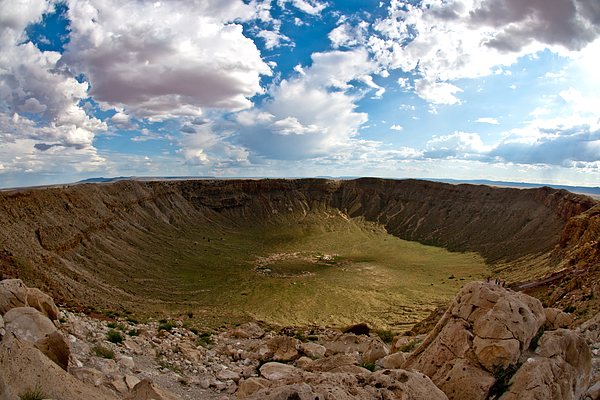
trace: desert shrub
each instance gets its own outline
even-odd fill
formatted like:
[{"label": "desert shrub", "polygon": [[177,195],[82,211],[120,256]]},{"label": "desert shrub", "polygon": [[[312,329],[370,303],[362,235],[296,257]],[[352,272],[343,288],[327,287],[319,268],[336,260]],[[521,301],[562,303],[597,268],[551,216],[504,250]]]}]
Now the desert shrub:
[{"label": "desert shrub", "polygon": [[136,319],[131,317],[127,317],[126,320],[129,323],[134,324],[136,324],[140,323]]},{"label": "desert shrub", "polygon": [[372,372],[374,372],[377,366],[376,363],[365,362],[363,361],[360,365],[360,367],[364,368]]},{"label": "desert shrub", "polygon": [[108,328],[112,328],[113,329],[117,328],[117,323],[115,322],[109,322],[107,325]]},{"label": "desert shrub", "polygon": [[400,348],[400,351],[405,352],[411,352],[420,342],[421,344],[421,340],[416,340],[404,345]]},{"label": "desert shrub", "polygon": [[384,330],[379,330],[375,333],[386,343],[390,343],[392,342],[395,335],[393,332]]},{"label": "desert shrub", "polygon": [[197,344],[206,347],[204,346],[210,345],[214,343],[212,339],[211,338],[212,332],[208,331],[207,331],[200,333],[198,338],[196,342]]},{"label": "desert shrub", "polygon": [[308,338],[306,336],[305,337],[301,331],[297,331],[294,336],[294,337],[302,342],[308,342]]},{"label": "desert shrub", "polygon": [[161,323],[158,328],[159,332],[160,330],[164,330],[168,332],[169,332],[173,329],[174,325],[172,323],[166,322],[165,323]]},{"label": "desert shrub", "polygon": [[22,395],[20,397],[21,400],[43,400],[45,397],[42,392],[40,387],[38,384],[35,389],[31,390],[29,390]]},{"label": "desert shrub", "polygon": [[132,329],[127,332],[127,334],[130,336],[139,336],[139,331],[136,329]]},{"label": "desert shrub", "polygon": [[566,313],[572,313],[576,311],[576,307],[572,305],[569,305],[565,307],[563,311]]},{"label": "desert shrub", "polygon": [[543,336],[544,332],[544,328],[542,325],[538,331],[536,335],[531,341],[529,347],[530,350],[535,351],[537,348],[538,347],[540,338]]},{"label": "desert shrub", "polygon": [[95,346],[92,350],[96,356],[109,359],[114,359],[115,355],[112,349],[102,346]]},{"label": "desert shrub", "polygon": [[123,335],[119,332],[114,330],[110,330],[107,334],[107,340],[110,342],[117,344],[122,343],[122,342],[124,339]]},{"label": "desert shrub", "polygon": [[488,395],[488,399],[496,399],[498,398],[509,389],[511,385],[510,381],[514,375],[518,370],[521,367],[522,363],[516,363],[518,364],[511,365],[504,369],[500,366],[494,366],[494,378],[497,380],[490,390]]}]

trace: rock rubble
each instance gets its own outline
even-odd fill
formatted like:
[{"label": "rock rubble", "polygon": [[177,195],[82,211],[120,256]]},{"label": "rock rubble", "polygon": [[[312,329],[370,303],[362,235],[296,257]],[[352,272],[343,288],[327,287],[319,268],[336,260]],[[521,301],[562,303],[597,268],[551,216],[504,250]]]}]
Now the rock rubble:
[{"label": "rock rubble", "polygon": [[[0,281],[0,303],[4,307],[0,321],[0,398],[14,400],[37,388],[49,399],[83,399],[171,400],[184,399],[312,399],[502,399],[600,399],[600,314],[574,330],[564,329],[570,322],[569,315],[558,310],[545,308],[537,299],[489,283],[471,282],[464,287],[429,334],[420,336],[397,336],[390,345],[374,334],[358,334],[325,327],[266,329],[253,322],[229,329],[199,331],[185,325],[183,318],[160,321],[150,319],[144,323],[124,318],[109,322],[69,310],[58,310],[52,301],[17,280]],[[28,293],[36,294],[30,304]],[[413,343],[423,340],[416,349]]]}]

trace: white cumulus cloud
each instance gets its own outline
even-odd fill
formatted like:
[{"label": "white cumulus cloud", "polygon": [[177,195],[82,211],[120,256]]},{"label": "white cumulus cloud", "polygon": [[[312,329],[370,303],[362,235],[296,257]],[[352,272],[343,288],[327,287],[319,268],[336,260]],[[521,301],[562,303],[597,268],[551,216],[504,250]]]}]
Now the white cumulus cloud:
[{"label": "white cumulus cloud", "polygon": [[476,122],[486,123],[493,124],[499,124],[498,120],[494,118],[488,117],[484,117],[482,118],[478,118]]},{"label": "white cumulus cloud", "polygon": [[237,110],[252,106],[248,98],[261,93],[260,75],[271,75],[271,69],[262,59],[254,43],[243,35],[242,26],[231,22],[257,18],[260,10],[239,0],[192,2],[125,2],[113,0],[72,0],[68,2],[71,33],[67,51],[61,59],[77,74],[84,74],[91,84],[90,95],[106,107],[122,109],[138,118],[149,117],[155,119],[175,118],[184,115],[201,115],[203,108],[221,108]]}]

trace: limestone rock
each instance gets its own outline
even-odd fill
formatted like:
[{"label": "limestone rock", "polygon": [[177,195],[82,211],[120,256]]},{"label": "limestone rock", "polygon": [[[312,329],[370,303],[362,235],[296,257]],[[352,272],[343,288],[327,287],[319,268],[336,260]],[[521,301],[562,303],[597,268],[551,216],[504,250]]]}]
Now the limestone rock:
[{"label": "limestone rock", "polygon": [[117,363],[120,368],[127,370],[132,370],[135,366],[135,364],[132,357],[124,356],[122,356]]},{"label": "limestone rock", "polygon": [[313,360],[310,358],[306,356],[303,356],[297,360],[295,366],[302,369],[307,365],[310,364]]},{"label": "limestone rock", "polygon": [[124,377],[124,381],[130,391],[131,390],[141,381],[136,377],[131,375],[125,375]]},{"label": "limestone rock", "polygon": [[574,370],[573,377],[571,381],[571,386],[575,391],[573,397],[577,399],[583,394],[587,388],[591,378],[592,366],[592,357],[591,352],[583,337],[572,331],[564,329],[559,329],[555,331],[547,331],[541,338],[536,352],[539,356],[563,360],[567,363],[569,367],[567,371]]},{"label": "limestone rock", "polygon": [[120,372],[119,371],[119,370],[116,363],[113,359],[107,359],[95,357],[94,356],[93,361],[94,366],[104,374],[107,375]]},{"label": "limestone rock", "polygon": [[385,344],[379,337],[375,337],[370,341],[368,346],[363,355],[363,362],[374,363],[378,360],[388,355],[389,355],[389,351],[385,345]]},{"label": "limestone rock", "polygon": [[276,361],[280,361],[287,362],[292,361],[299,358],[300,354],[296,347],[301,344],[300,340],[293,338],[285,336],[276,336],[268,341],[266,344],[273,354],[272,358]]},{"label": "limestone rock", "polygon": [[598,381],[586,391],[585,395],[585,399],[588,400],[588,399],[593,400],[599,400],[600,398],[600,381]]},{"label": "limestone rock", "polygon": [[20,279],[7,279],[0,281],[0,314],[4,315],[8,311],[13,308],[22,307],[27,307],[27,300],[28,290],[27,288]]},{"label": "limestone rock", "polygon": [[544,310],[546,317],[546,322],[544,326],[545,330],[554,330],[567,327],[572,321],[572,316],[562,311],[555,308],[545,308]]},{"label": "limestone rock", "polygon": [[114,400],[118,399],[107,389],[95,386],[80,380],[65,371],[45,356],[29,342],[18,337],[11,335],[3,341],[0,347],[0,374],[4,379],[5,385],[9,387],[13,393],[22,393],[39,387],[41,391],[47,398],[67,400]]},{"label": "limestone rock", "polygon": [[388,369],[399,369],[406,360],[405,354],[401,352],[398,352],[394,353],[387,356],[382,359],[382,364],[383,368]]},{"label": "limestone rock", "polygon": [[232,332],[232,336],[239,338],[246,338],[257,339],[261,337],[265,334],[265,331],[261,328],[254,322],[243,324],[239,326]]},{"label": "limestone rock", "polygon": [[241,379],[240,374],[239,374],[233,371],[226,369],[219,371],[216,376],[216,378],[222,381],[231,380],[237,382]]},{"label": "limestone rock", "polygon": [[68,367],[70,356],[70,347],[62,334],[58,331],[55,331],[40,339],[34,345],[38,349],[51,360],[61,367],[63,370],[68,371]]},{"label": "limestone rock", "polygon": [[368,345],[368,337],[364,336],[357,336],[352,333],[344,333],[337,337],[332,341],[324,344],[325,347],[332,352],[343,353],[363,352],[367,349]]},{"label": "limestone rock", "polygon": [[280,363],[276,362],[265,363],[260,369],[260,372],[263,377],[271,381],[279,380],[293,375],[299,371],[298,369],[290,365]]},{"label": "limestone rock", "polygon": [[313,359],[319,359],[324,357],[327,349],[323,346],[312,342],[304,343],[299,345],[299,350],[307,356]]},{"label": "limestone rock", "polygon": [[5,383],[3,378],[0,374],[0,400],[19,400],[19,397],[15,395],[14,394],[11,390]]},{"label": "limestone rock", "polygon": [[318,371],[325,372],[330,371],[336,368],[347,365],[359,365],[356,357],[349,355],[341,354],[333,356],[324,358],[317,360],[315,360],[303,367],[304,370],[314,372]]},{"label": "limestone rock", "polygon": [[421,345],[408,358],[401,368],[418,370],[429,376],[438,387],[445,392],[449,399],[485,399],[496,380],[491,374],[499,367],[504,369],[519,360],[522,351],[528,348],[531,340],[545,322],[545,315],[542,305],[538,300],[524,294],[511,291],[495,284],[480,282],[470,282],[464,286],[439,322]]},{"label": "limestone rock", "polygon": [[489,391],[497,380],[486,370],[481,368],[467,359],[463,358],[457,360],[447,372],[439,378],[440,383],[437,385],[447,396],[450,399],[460,400],[465,399],[486,399]]},{"label": "limestone rock", "polygon": [[27,296],[27,304],[28,306],[36,309],[53,321],[59,319],[59,311],[52,298],[48,295],[42,292],[36,288],[29,288]]},{"label": "limestone rock", "polygon": [[412,347],[411,351],[416,349],[418,343],[422,342],[428,335],[419,335],[417,336],[397,336],[393,338],[390,353],[395,353],[399,351],[408,351],[406,350],[402,350],[406,347]]},{"label": "limestone rock", "polygon": [[124,398],[126,400],[182,400],[181,397],[169,392],[155,384],[152,380],[148,379],[144,379],[137,384],[133,389],[129,395]]},{"label": "limestone rock", "polygon": [[256,392],[269,386],[270,382],[266,379],[262,378],[250,378],[240,382],[237,393],[237,399],[243,399],[255,393]]},{"label": "limestone rock", "polygon": [[6,333],[8,334],[13,333],[33,344],[47,335],[57,330],[56,328],[50,320],[36,309],[29,307],[17,307],[10,310],[4,315],[4,319],[6,326]]},{"label": "limestone rock", "polygon": [[328,372],[333,374],[338,373],[345,373],[357,375],[360,374],[367,374],[368,376],[372,372],[365,368],[355,365],[343,365],[338,367],[337,367],[330,370]]},{"label": "limestone rock", "polygon": [[511,385],[508,392],[501,396],[499,400],[536,400],[540,399],[549,400],[575,400],[579,399],[573,392],[572,384],[576,378],[574,375],[575,371],[561,358],[554,359],[546,358],[539,358],[525,363],[516,373],[510,381]]},{"label": "limestone rock", "polygon": [[375,387],[385,387],[393,393],[397,393],[401,399],[420,400],[446,400],[447,398],[443,391],[435,386],[428,376],[416,371],[394,370],[376,371],[372,376],[371,380]]},{"label": "limestone rock", "polygon": [[118,392],[122,394],[126,394],[129,392],[129,388],[125,382],[124,377],[123,375],[114,375],[110,380],[110,385]]},{"label": "limestone rock", "polygon": [[[272,388],[267,388],[260,390],[246,399],[250,400],[286,400],[290,399],[299,400],[313,400],[318,397],[312,390],[311,387],[304,383],[287,386]],[[336,400],[345,400],[336,395]]]},{"label": "limestone rock", "polygon": [[95,386],[100,386],[102,383],[103,376],[102,372],[92,368],[82,367],[70,367],[68,372],[78,379],[84,382],[91,384]]},{"label": "limestone rock", "polygon": [[196,363],[202,363],[202,352],[195,347],[194,345],[189,342],[183,342],[178,345],[179,349],[186,359]]},{"label": "limestone rock", "polygon": [[[142,354],[142,350],[139,344],[131,340],[124,340],[122,343],[127,349],[135,354]],[[180,350],[184,351],[183,350],[180,345]]]},{"label": "limestone rock", "polygon": [[473,341],[473,349],[480,363],[490,372],[494,371],[494,368],[498,366],[505,370],[510,365],[514,364],[519,360],[521,345],[517,339],[505,339],[501,340],[495,339],[483,339],[479,336],[476,336]]}]

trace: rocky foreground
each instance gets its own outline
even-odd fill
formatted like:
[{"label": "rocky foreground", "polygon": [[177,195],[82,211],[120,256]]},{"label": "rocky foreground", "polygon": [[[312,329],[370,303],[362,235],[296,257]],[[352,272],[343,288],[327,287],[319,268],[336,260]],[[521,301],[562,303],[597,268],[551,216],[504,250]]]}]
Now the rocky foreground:
[{"label": "rocky foreground", "polygon": [[231,330],[201,332],[186,327],[185,319],[153,321],[141,324],[131,319],[107,321],[57,308],[51,298],[37,289],[27,287],[18,279],[0,280],[0,399],[121,399],[278,399],[324,400],[329,399],[600,399],[600,313],[575,330],[566,329],[572,322],[571,315],[556,309],[543,307],[539,300],[491,283],[471,282],[465,286],[429,334],[418,336],[396,336],[390,345],[374,334],[368,334],[363,326],[355,326],[350,333],[324,327],[294,328],[266,331],[255,323],[248,323]]}]

